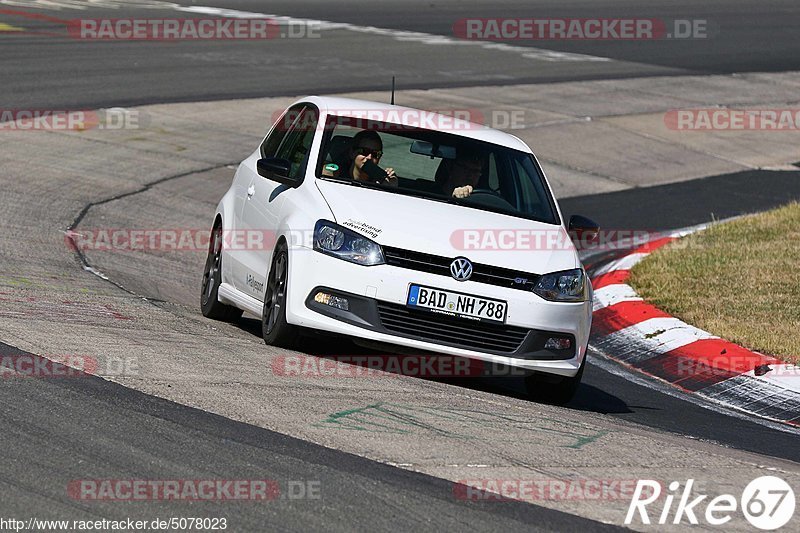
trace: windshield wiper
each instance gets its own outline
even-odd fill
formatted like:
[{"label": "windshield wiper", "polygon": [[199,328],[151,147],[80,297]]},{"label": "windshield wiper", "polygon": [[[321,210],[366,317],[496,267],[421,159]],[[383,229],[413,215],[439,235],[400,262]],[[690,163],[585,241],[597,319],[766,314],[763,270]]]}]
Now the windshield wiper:
[{"label": "windshield wiper", "polygon": [[387,190],[387,188],[378,184],[374,184],[369,182],[357,181],[358,180],[347,179],[325,176],[318,176],[318,179],[320,179],[337,183],[345,184],[359,187],[363,187],[381,190]]}]

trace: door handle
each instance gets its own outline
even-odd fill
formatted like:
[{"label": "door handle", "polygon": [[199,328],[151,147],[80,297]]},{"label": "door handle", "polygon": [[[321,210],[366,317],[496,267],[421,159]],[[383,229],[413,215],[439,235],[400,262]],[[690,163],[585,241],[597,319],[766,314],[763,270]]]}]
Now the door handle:
[{"label": "door handle", "polygon": [[255,188],[253,184],[252,184],[248,187],[247,191],[247,195],[248,199],[252,197],[253,196],[255,192]]}]

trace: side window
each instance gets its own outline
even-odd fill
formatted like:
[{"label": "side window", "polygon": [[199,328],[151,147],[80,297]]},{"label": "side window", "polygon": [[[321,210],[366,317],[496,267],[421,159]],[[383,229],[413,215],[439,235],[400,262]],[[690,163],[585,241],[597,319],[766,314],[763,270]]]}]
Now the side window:
[{"label": "side window", "polygon": [[518,181],[520,188],[521,203],[520,210],[526,212],[531,212],[535,210],[537,202],[536,203],[535,191],[533,191],[530,181],[525,171],[518,160],[514,160],[516,175],[519,176]]},{"label": "side window", "polygon": [[[523,211],[520,199],[520,193],[517,176],[517,172],[514,166],[513,158],[506,152],[496,151],[491,153],[490,164],[489,188],[499,193],[501,197],[507,201],[519,211]],[[495,182],[498,189],[493,189]]]},{"label": "side window", "polygon": [[546,221],[551,223],[555,223],[555,217],[549,205],[548,198],[548,194],[545,188],[542,180],[535,168],[530,158],[516,158],[514,162],[515,172],[518,177],[518,182],[520,187],[521,201],[520,211],[529,213]]},{"label": "side window", "polygon": [[494,153],[490,153],[489,163],[488,186],[491,190],[495,191],[499,191],[500,187],[500,183],[497,168],[496,158]]},{"label": "side window", "polygon": [[261,146],[261,157],[275,157],[282,142],[289,132],[292,126],[297,120],[299,116],[307,106],[303,104],[299,104],[287,110],[285,114],[281,117],[265,140],[263,142]]},{"label": "side window", "polygon": [[304,171],[307,166],[310,148],[316,131],[318,119],[318,114],[315,108],[306,106],[299,114],[291,127],[289,132],[283,139],[279,147],[276,152],[276,157],[288,160],[291,164],[290,177],[301,177]]}]

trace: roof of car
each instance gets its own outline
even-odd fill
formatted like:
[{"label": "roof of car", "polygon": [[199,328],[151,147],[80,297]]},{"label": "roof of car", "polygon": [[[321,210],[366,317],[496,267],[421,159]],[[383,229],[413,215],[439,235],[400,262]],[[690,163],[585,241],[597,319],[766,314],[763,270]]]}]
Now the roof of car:
[{"label": "roof of car", "polygon": [[[304,102],[314,103],[324,114],[362,118],[379,122],[388,122],[413,127],[443,131],[468,138],[495,144],[526,152],[531,152],[530,148],[516,136],[473,122],[430,111],[372,101],[337,97],[319,96],[310,96],[297,101],[293,105]],[[483,114],[478,110],[454,109],[455,117],[467,116],[479,118]]]}]

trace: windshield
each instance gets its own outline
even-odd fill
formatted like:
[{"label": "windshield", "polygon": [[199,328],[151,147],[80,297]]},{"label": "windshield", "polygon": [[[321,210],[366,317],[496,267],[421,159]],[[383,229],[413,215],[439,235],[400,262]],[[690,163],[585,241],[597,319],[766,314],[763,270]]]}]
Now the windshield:
[{"label": "windshield", "polygon": [[374,187],[400,194],[416,196],[430,200],[457,203],[471,208],[501,213],[553,224],[559,224],[553,200],[536,163],[531,154],[453,134],[404,126],[345,117],[332,116],[327,120],[321,155],[316,173],[317,177],[355,185]]}]

